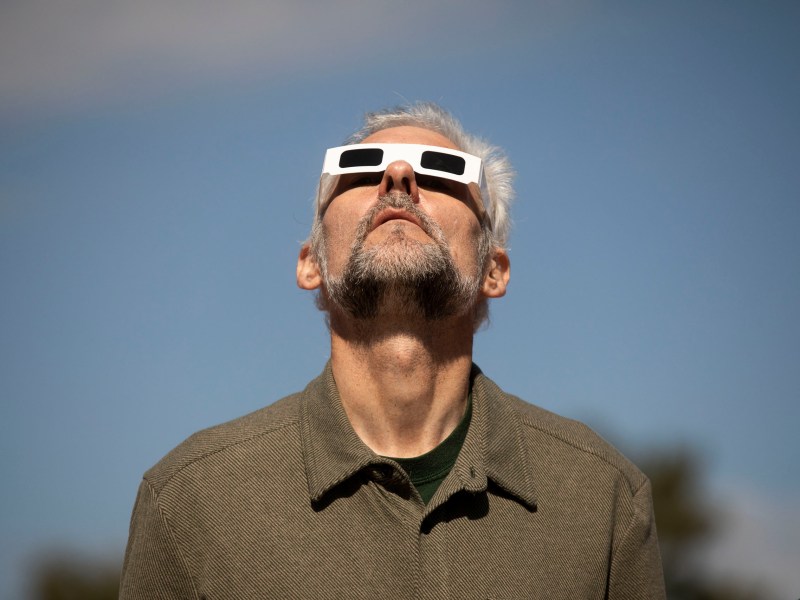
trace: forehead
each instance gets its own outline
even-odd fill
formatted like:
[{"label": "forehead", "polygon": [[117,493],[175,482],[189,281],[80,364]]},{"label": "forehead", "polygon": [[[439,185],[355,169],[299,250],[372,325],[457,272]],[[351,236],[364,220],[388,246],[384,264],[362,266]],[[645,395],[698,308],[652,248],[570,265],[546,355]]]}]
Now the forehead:
[{"label": "forehead", "polygon": [[439,133],[428,129],[412,126],[397,126],[378,131],[365,138],[361,143],[397,143],[420,144],[435,146],[456,150],[460,150],[451,140]]}]

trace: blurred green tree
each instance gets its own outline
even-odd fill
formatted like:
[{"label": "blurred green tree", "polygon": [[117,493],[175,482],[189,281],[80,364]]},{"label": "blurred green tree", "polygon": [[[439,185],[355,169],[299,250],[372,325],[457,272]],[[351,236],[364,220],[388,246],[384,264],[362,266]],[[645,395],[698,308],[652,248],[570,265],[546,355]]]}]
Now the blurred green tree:
[{"label": "blurred green tree", "polygon": [[33,595],[34,600],[117,600],[119,593],[119,569],[104,563],[95,564],[89,560],[79,560],[63,555],[51,555],[39,562],[34,572]]},{"label": "blurred green tree", "polygon": [[708,504],[702,478],[701,460],[696,452],[686,448],[649,450],[638,463],[651,480],[654,508],[664,571],[668,600],[763,600],[770,597],[767,591],[753,584],[737,581],[720,581],[709,574],[702,555],[706,546],[725,525],[721,512]]}]

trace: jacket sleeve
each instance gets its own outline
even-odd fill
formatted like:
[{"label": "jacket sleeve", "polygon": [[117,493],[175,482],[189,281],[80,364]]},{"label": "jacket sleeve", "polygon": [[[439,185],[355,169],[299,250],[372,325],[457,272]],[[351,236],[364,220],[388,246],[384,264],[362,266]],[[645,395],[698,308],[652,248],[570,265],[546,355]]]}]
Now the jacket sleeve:
[{"label": "jacket sleeve", "polygon": [[652,505],[650,482],[646,481],[636,492],[632,498],[633,508],[632,518],[622,526],[619,540],[615,545],[612,553],[608,600],[662,600],[666,598],[662,566]]},{"label": "jacket sleeve", "polygon": [[159,506],[156,493],[146,479],[140,485],[131,520],[129,536],[123,567],[120,586],[120,600],[133,600],[158,598],[165,600],[193,600],[197,598],[193,583],[166,519]]}]

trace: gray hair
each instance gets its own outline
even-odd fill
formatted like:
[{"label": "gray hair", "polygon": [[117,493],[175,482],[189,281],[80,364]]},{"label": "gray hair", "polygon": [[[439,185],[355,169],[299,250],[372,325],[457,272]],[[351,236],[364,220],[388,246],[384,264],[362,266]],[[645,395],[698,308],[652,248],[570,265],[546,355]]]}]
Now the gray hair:
[{"label": "gray hair", "polygon": [[[448,138],[462,151],[479,157],[483,163],[485,182],[484,187],[488,194],[488,198],[482,198],[491,227],[494,241],[499,247],[506,247],[510,228],[510,205],[514,198],[514,191],[512,183],[514,175],[510,162],[501,149],[474,135],[467,133],[457,119],[438,105],[430,102],[419,102],[365,114],[363,127],[354,133],[346,140],[345,145],[358,144],[372,134],[385,129],[401,126],[414,126],[434,131]],[[320,179],[315,205],[316,220],[321,219],[323,210],[333,191],[336,179],[326,176]]]}]

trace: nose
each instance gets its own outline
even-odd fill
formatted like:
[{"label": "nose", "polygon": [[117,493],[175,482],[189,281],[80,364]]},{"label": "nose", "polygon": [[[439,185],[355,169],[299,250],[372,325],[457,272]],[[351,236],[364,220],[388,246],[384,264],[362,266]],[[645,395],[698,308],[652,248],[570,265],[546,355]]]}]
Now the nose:
[{"label": "nose", "polygon": [[379,193],[381,196],[393,193],[404,193],[409,195],[414,203],[419,203],[419,193],[413,168],[408,162],[401,160],[397,160],[388,165],[383,175],[379,188]]}]

